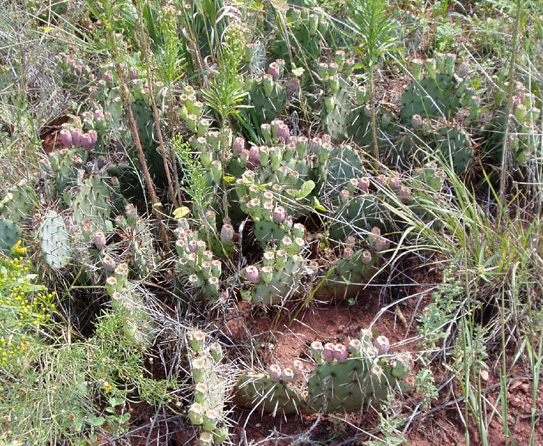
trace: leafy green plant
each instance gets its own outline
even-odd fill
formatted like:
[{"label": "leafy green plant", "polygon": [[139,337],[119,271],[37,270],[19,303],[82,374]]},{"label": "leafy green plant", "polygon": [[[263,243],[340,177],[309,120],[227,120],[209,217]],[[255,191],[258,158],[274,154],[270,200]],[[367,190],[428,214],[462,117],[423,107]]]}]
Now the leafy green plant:
[{"label": "leafy green plant", "polygon": [[385,0],[357,0],[352,2],[350,10],[349,29],[354,39],[359,43],[355,48],[361,55],[363,59],[363,65],[368,73],[368,94],[370,102],[372,126],[373,154],[375,159],[379,160],[379,151],[377,139],[377,128],[374,97],[375,82],[374,78],[377,65],[386,55],[401,49],[398,42],[395,27],[395,23],[387,12],[390,4]]}]

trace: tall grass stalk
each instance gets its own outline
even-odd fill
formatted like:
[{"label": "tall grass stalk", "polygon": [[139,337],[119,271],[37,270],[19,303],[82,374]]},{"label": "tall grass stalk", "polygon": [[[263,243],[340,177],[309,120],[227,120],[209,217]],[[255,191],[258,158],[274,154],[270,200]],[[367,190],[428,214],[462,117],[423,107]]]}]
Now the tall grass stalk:
[{"label": "tall grass stalk", "polygon": [[509,62],[508,91],[505,129],[504,133],[502,153],[499,197],[502,207],[506,205],[506,196],[507,180],[509,161],[509,154],[511,144],[509,140],[510,132],[510,125],[513,101],[514,78],[516,67],[516,59],[518,55],[519,41],[520,37],[519,34],[523,13],[524,0],[517,0],[516,5],[516,14],[515,23],[513,31],[513,38]]}]

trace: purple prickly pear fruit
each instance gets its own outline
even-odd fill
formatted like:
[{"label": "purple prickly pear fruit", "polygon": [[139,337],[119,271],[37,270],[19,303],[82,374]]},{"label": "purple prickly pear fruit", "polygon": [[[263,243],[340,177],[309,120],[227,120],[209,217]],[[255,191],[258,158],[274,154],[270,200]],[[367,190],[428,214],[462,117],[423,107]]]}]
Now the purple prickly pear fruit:
[{"label": "purple prickly pear fruit", "polygon": [[258,284],[260,281],[260,273],[257,267],[251,265],[245,268],[245,278],[250,282],[254,284]]},{"label": "purple prickly pear fruit", "polygon": [[60,138],[63,144],[66,148],[71,148],[73,144],[72,139],[71,132],[67,129],[65,128],[60,131]]},{"label": "purple prickly pear fruit", "polygon": [[390,245],[388,241],[383,237],[378,237],[375,241],[373,246],[376,252],[380,252],[387,249]]},{"label": "purple prickly pear fruit", "polygon": [[260,163],[260,150],[258,146],[252,146],[249,151],[249,155],[248,160],[250,164],[254,166],[258,166]]},{"label": "purple prickly pear fruit", "polygon": [[273,382],[277,382],[281,379],[282,373],[280,366],[276,364],[273,364],[268,367],[268,374],[270,378]]},{"label": "purple prickly pear fruit", "polygon": [[110,271],[114,271],[116,267],[116,263],[111,256],[107,255],[105,255],[102,259],[102,264],[105,270]]},{"label": "purple prickly pear fruit", "polygon": [[374,344],[375,347],[380,355],[384,355],[389,352],[390,347],[390,343],[387,337],[383,336],[380,336],[375,339]]},{"label": "purple prickly pear fruit", "polygon": [[411,196],[411,190],[407,187],[401,186],[403,187],[400,187],[397,193],[397,195],[401,198],[401,202],[405,204],[407,204],[408,203]]},{"label": "purple prickly pear fruit", "polygon": [[131,68],[129,71],[129,79],[133,81],[133,80],[137,80],[139,76],[138,69],[136,68]]},{"label": "purple prickly pear fruit", "polygon": [[354,254],[354,250],[350,247],[347,247],[344,249],[343,258],[348,260],[352,259],[352,258]]},{"label": "purple prickly pear fruit", "polygon": [[96,145],[98,136],[96,131],[94,130],[89,130],[88,134],[90,139],[90,144],[92,144],[92,146],[91,148],[95,146]]},{"label": "purple prickly pear fruit", "polygon": [[285,90],[288,96],[290,97],[298,93],[300,89],[300,80],[297,78],[293,78],[285,85]]},{"label": "purple prickly pear fruit", "polygon": [[469,70],[470,68],[468,63],[464,62],[462,62],[458,68],[458,69],[457,73],[459,77],[463,79],[464,78],[469,74]]},{"label": "purple prickly pear fruit", "polygon": [[280,73],[280,69],[278,64],[274,62],[269,65],[267,70],[267,74],[271,75],[274,80],[277,80],[279,77]]},{"label": "purple prickly pear fruit", "polygon": [[232,149],[235,156],[239,156],[241,153],[245,148],[245,141],[243,137],[236,137],[234,141]]},{"label": "purple prickly pear fruit", "polygon": [[80,129],[78,128],[76,128],[71,131],[71,135],[73,146],[74,147],[81,147],[82,137],[82,133]]},{"label": "purple prickly pear fruit", "polygon": [[414,114],[412,117],[412,126],[414,129],[418,129],[422,127],[423,121],[423,120],[422,116],[418,114]]},{"label": "purple prickly pear fruit", "polygon": [[294,371],[290,368],[285,368],[287,369],[284,369],[282,374],[281,376],[281,380],[286,383],[291,382],[295,380],[295,375]]},{"label": "purple prickly pear fruit", "polygon": [[388,181],[388,175],[383,174],[379,174],[375,179],[376,182],[379,186],[384,187],[387,185]]},{"label": "purple prickly pear fruit", "polygon": [[401,187],[400,180],[400,173],[393,171],[389,179],[389,185],[392,190],[397,192],[400,188]]},{"label": "purple prickly pear fruit", "polygon": [[363,177],[359,179],[358,186],[359,190],[363,193],[367,193],[369,190],[370,183],[370,179],[367,177]]},{"label": "purple prickly pear fruit", "polygon": [[372,259],[372,255],[371,252],[366,250],[362,254],[362,262],[366,264],[367,264],[371,263]]},{"label": "purple prickly pear fruit", "polygon": [[290,131],[287,125],[283,123],[278,126],[278,130],[276,132],[279,141],[283,140],[285,144],[288,144],[290,139]]},{"label": "purple prickly pear fruit", "polygon": [[197,242],[196,240],[192,240],[188,242],[189,251],[192,253],[196,253],[198,251],[198,247]]},{"label": "purple prickly pear fruit", "polygon": [[232,225],[227,223],[222,226],[220,236],[221,243],[228,244],[233,240],[234,236],[234,229]]},{"label": "purple prickly pear fruit", "polygon": [[332,363],[334,361],[335,357],[334,355],[335,345],[331,343],[326,343],[324,346],[323,352],[323,356],[324,360],[328,363]]},{"label": "purple prickly pear fruit", "polygon": [[106,248],[106,238],[104,233],[100,231],[94,234],[93,239],[94,244],[95,248],[101,251]]},{"label": "purple prickly pear fruit", "polygon": [[340,363],[344,363],[347,361],[348,355],[348,351],[346,347],[342,344],[336,344],[334,347],[333,355],[336,360]]},{"label": "purple prickly pear fruit", "polygon": [[91,150],[93,146],[90,135],[87,133],[86,133],[82,135],[81,142],[81,146],[84,150],[89,151]]},{"label": "purple prickly pear fruit", "polygon": [[274,209],[273,214],[273,219],[275,223],[280,224],[285,220],[286,216],[286,212],[285,208],[281,206],[278,206]]},{"label": "purple prickly pear fruit", "polygon": [[353,236],[349,236],[348,238],[347,236],[346,243],[347,247],[349,247],[353,248],[355,246],[356,242],[356,238]]}]

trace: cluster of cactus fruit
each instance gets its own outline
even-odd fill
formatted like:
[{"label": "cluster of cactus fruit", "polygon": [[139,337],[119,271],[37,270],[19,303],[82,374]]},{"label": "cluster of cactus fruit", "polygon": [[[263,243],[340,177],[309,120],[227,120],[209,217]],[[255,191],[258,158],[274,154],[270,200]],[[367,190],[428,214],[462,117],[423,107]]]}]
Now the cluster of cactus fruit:
[{"label": "cluster of cactus fruit", "polygon": [[387,400],[389,394],[398,389],[405,391],[410,389],[413,381],[410,375],[413,362],[410,353],[389,354],[389,340],[382,335],[374,339],[372,331],[365,329],[361,331],[361,337],[350,341],[348,347],[340,344],[313,342],[311,346],[313,359],[316,363],[307,375],[304,363],[298,359],[294,361],[292,367],[282,369],[277,364],[272,364],[265,373],[250,372],[239,376],[236,386],[234,398],[237,404],[247,407],[261,407],[263,411],[274,414],[283,414],[307,412],[322,412],[326,413],[359,411],[369,406],[378,406]]},{"label": "cluster of cactus fruit", "polygon": [[199,439],[199,446],[208,446],[222,443],[228,439],[228,429],[224,419],[224,408],[227,391],[227,385],[225,379],[219,372],[219,364],[223,357],[221,345],[216,342],[206,345],[206,336],[204,332],[198,330],[190,333],[189,337],[190,349],[190,362],[191,372],[194,383],[194,402],[189,409],[189,418],[194,425],[201,426],[201,431]]},{"label": "cluster of cactus fruit", "polygon": [[[123,322],[123,328],[126,338],[132,341],[143,349],[147,348],[153,343],[155,324],[153,320],[150,316],[143,297],[137,288],[135,283],[128,280],[129,268],[128,264],[124,263],[117,263],[107,254],[102,257],[102,264],[108,275],[105,286],[108,294],[110,296],[112,309],[117,313]],[[99,239],[104,234],[96,234],[94,238]]]}]

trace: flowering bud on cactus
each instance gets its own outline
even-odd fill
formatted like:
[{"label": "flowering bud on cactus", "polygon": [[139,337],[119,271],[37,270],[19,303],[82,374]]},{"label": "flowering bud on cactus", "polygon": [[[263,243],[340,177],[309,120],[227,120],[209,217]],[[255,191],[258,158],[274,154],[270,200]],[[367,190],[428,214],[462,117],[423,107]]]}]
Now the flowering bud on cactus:
[{"label": "flowering bud on cactus", "polygon": [[340,84],[339,81],[339,76],[336,74],[329,77],[328,84],[330,93],[333,95],[339,91]]},{"label": "flowering bud on cactus", "polygon": [[524,104],[520,104],[515,107],[514,111],[514,115],[518,122],[522,123],[524,120],[528,112],[526,107]]},{"label": "flowering bud on cactus", "polygon": [[212,178],[215,184],[219,184],[221,182],[223,175],[223,169],[221,161],[217,160],[213,160],[211,164],[211,170]]},{"label": "flowering bud on cactus", "polygon": [[73,145],[71,132],[67,129],[65,128],[60,131],[60,138],[63,144],[66,148],[71,148]]},{"label": "flowering bud on cactus", "polygon": [[194,396],[196,404],[197,403],[203,404],[206,399],[207,399],[208,389],[207,385],[203,383],[197,383],[195,386]]},{"label": "flowering bud on cactus", "polygon": [[292,369],[294,373],[295,378],[296,378],[303,373],[303,365],[302,361],[298,360],[294,360],[293,363]]},{"label": "flowering bud on cactus", "polygon": [[263,77],[262,82],[264,91],[267,97],[268,96],[272,93],[272,92],[274,84],[273,78],[270,74],[265,74]]},{"label": "flowering bud on cactus", "polygon": [[340,192],[340,196],[339,197],[342,204],[347,204],[350,198],[350,194],[348,190],[345,189]]},{"label": "flowering bud on cactus", "polygon": [[190,339],[191,347],[194,351],[198,352],[202,350],[205,340],[206,336],[204,332],[200,330],[199,330],[192,332],[190,335]]},{"label": "flowering bud on cactus", "polygon": [[111,276],[106,279],[106,289],[108,293],[108,295],[112,296],[114,292],[119,291],[120,291],[120,288],[117,280],[115,276]]},{"label": "flowering bud on cactus", "polygon": [[273,279],[273,271],[274,271],[272,266],[263,266],[261,269],[261,277],[264,283],[270,283]]},{"label": "flowering bud on cactus", "polygon": [[196,358],[192,363],[192,369],[191,369],[194,382],[196,383],[200,383],[204,381],[204,374],[206,366],[205,361],[200,358]]},{"label": "flowering bud on cactus", "polygon": [[276,63],[274,62],[269,65],[267,71],[265,72],[273,78],[273,80],[277,80],[279,78],[280,70],[279,65]]},{"label": "flowering bud on cactus", "polygon": [[218,414],[216,410],[214,409],[210,409],[205,412],[203,419],[203,429],[207,431],[212,431],[216,428],[218,421]]},{"label": "flowering bud on cactus", "polygon": [[195,403],[190,406],[189,411],[189,418],[192,424],[196,425],[200,425],[203,424],[203,416],[204,410],[203,406],[199,403]]},{"label": "flowering bud on cactus", "polygon": [[356,356],[360,356],[362,347],[362,342],[358,339],[351,339],[349,343],[349,351],[352,355]]},{"label": "flowering bud on cactus", "polygon": [[277,382],[281,379],[282,373],[280,366],[276,364],[273,364],[268,367],[268,374],[270,378],[273,382]]},{"label": "flowering bud on cactus", "polygon": [[334,358],[340,363],[344,363],[347,361],[348,355],[348,351],[346,347],[344,345],[340,344],[336,344],[334,347],[333,354]]},{"label": "flowering bud on cactus", "polygon": [[311,348],[313,359],[318,363],[322,363],[323,361],[323,354],[324,348],[321,342],[317,341],[315,341],[311,343]]},{"label": "flowering bud on cactus", "polygon": [[430,77],[435,80],[436,78],[437,71],[436,60],[432,58],[428,58],[430,59],[426,59],[425,64],[427,70]]},{"label": "flowering bud on cactus", "polygon": [[380,336],[375,339],[374,344],[375,347],[380,355],[385,355],[383,354],[389,353],[388,352],[390,348],[390,344],[388,338],[384,336]]},{"label": "flowering bud on cactus", "polygon": [[284,369],[282,374],[281,377],[281,381],[285,382],[286,383],[291,382],[295,380],[295,375],[294,371],[290,368],[285,368],[287,369]]},{"label": "flowering bud on cactus", "polygon": [[204,430],[200,435],[200,436],[198,440],[198,446],[211,446],[215,443],[215,439],[213,433],[207,430]]},{"label": "flowering bud on cactus", "polygon": [[252,265],[245,268],[245,278],[250,282],[254,284],[258,284],[260,281],[260,273],[257,267],[256,267]]},{"label": "flowering bud on cactus", "polygon": [[93,241],[95,248],[99,250],[100,251],[106,248],[106,238],[104,233],[100,231],[95,233],[93,237]]},{"label": "flowering bud on cactus", "polygon": [[210,345],[210,352],[213,358],[216,362],[218,362],[222,360],[223,356],[222,348],[220,344],[216,342],[215,342]]}]

